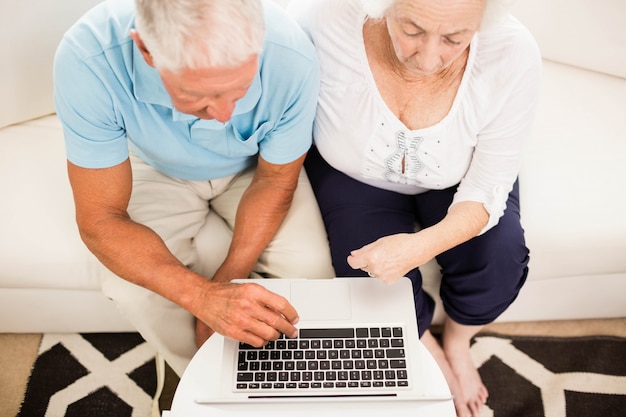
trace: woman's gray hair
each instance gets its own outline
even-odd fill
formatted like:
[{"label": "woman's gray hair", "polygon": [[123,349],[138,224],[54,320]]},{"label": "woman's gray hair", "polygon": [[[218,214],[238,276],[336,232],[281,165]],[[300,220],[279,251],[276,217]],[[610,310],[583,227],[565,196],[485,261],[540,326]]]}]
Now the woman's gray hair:
[{"label": "woman's gray hair", "polygon": [[[510,6],[515,0],[483,0],[485,3],[485,9],[481,23],[480,30],[483,31],[489,30],[497,26],[499,22],[501,22],[504,16],[508,13]],[[379,19],[384,17],[388,9],[394,4],[400,1],[407,1],[405,0],[361,0],[362,6],[368,17],[374,19]]]},{"label": "woman's gray hair", "polygon": [[264,40],[265,28],[263,8],[261,0],[135,0],[136,10],[136,29],[152,57],[156,67],[174,72],[186,68],[192,69],[211,67],[235,67],[261,51]]}]

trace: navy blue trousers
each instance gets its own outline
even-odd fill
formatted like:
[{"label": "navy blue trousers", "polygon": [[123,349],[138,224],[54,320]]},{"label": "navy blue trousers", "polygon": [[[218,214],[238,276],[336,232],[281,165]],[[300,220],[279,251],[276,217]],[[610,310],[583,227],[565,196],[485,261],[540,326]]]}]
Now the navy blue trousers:
[{"label": "navy blue trousers", "polygon": [[[357,249],[384,236],[400,233],[412,233],[417,222],[423,229],[437,223],[444,218],[455,194],[457,186],[442,190],[433,190],[419,195],[406,195],[376,188],[355,180],[328,165],[313,146],[307,156],[305,167],[320,207],[328,236],[334,269],[337,277],[368,277],[361,269],[352,269],[346,262],[351,250]],[[446,312],[451,319],[463,325],[483,325],[492,322],[514,301],[527,277],[529,255],[520,221],[519,198],[519,187],[517,181],[509,196],[505,212],[499,223],[487,232],[441,254],[436,258],[442,270],[442,280],[440,294]],[[431,326],[435,302],[422,288],[422,276],[417,268],[406,274],[413,282],[414,297],[420,335]]]}]

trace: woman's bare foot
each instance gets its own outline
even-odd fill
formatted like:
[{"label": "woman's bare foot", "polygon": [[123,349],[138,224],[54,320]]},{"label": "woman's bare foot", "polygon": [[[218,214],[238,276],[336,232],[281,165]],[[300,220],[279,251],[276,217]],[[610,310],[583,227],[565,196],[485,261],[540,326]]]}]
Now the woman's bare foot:
[{"label": "woman's bare foot", "polygon": [[468,348],[466,352],[461,351],[449,352],[447,349],[445,354],[451,368],[463,389],[467,406],[470,411],[472,416],[477,416],[480,412],[488,397],[488,392],[482,381],[478,372],[472,361]]},{"label": "woman's bare foot", "polygon": [[199,348],[203,345],[214,332],[214,330],[200,320],[196,319],[196,347]]},{"label": "woman's bare foot", "polygon": [[465,406],[469,411],[469,415],[474,416],[478,416],[488,397],[488,392],[472,360],[470,352],[470,340],[483,326],[465,326],[448,319],[445,324],[443,335],[443,350],[448,363],[463,391]]},{"label": "woman's bare foot", "polygon": [[452,369],[442,347],[429,330],[428,330],[421,336],[421,341],[431,354],[439,366],[447,382],[452,394],[457,416],[462,417],[468,417],[472,415],[467,403],[462,387],[459,382],[458,378]]}]

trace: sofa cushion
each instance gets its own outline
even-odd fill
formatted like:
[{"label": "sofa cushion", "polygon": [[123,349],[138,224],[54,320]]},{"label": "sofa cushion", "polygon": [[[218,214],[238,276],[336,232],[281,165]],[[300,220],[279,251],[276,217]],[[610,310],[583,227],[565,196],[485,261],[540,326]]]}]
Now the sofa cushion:
[{"label": "sofa cushion", "polygon": [[626,16],[626,2],[622,0],[575,1],[569,0],[517,0],[513,6],[513,12],[531,31],[537,40],[544,58],[579,67],[626,78],[626,30],[624,30],[624,20]]},{"label": "sofa cushion", "polygon": [[530,143],[527,149],[520,177],[522,222],[525,227],[528,245],[531,250],[530,280],[558,277],[624,273],[626,268],[626,195],[623,191],[626,172],[624,161],[626,154],[626,80],[549,61],[544,61],[544,75],[541,100]]},{"label": "sofa cushion", "polygon": [[0,189],[3,195],[0,207],[0,218],[2,222],[2,231],[0,235],[0,288],[75,289],[99,289],[99,264],[80,239],[74,217],[74,205],[67,177],[62,129],[56,115],[46,117],[0,129]]}]

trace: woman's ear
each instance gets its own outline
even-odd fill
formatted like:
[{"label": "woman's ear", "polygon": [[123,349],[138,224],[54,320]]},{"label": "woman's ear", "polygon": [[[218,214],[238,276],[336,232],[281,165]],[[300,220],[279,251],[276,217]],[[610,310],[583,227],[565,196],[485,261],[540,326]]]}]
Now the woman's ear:
[{"label": "woman's ear", "polygon": [[152,56],[147,48],[144,43],[139,34],[136,30],[132,29],[130,33],[131,38],[133,39],[141,53],[146,63],[152,67],[155,67]]}]

